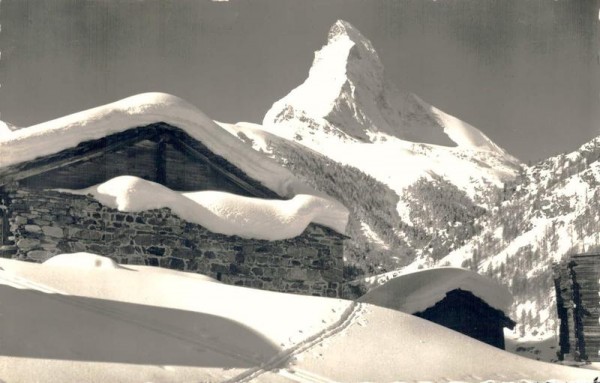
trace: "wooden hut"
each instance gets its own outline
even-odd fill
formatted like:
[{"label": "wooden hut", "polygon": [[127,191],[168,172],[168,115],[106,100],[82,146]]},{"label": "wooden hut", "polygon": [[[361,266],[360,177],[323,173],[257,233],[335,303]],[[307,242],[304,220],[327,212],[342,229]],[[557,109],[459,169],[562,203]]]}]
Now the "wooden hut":
[{"label": "wooden hut", "polygon": [[412,314],[436,323],[501,349],[505,348],[504,328],[514,329],[515,323],[505,313],[512,302],[512,297],[506,288],[489,279],[469,270],[448,267],[417,271],[400,275],[373,289],[358,300]]},{"label": "wooden hut", "polygon": [[560,262],[554,265],[554,275],[556,294],[557,311],[559,322],[559,358],[568,360],[598,362],[600,361],[600,254],[575,254],[567,257]]},{"label": "wooden hut", "polygon": [[63,191],[87,188],[126,175],[157,183],[175,191],[222,191],[242,196],[266,199],[287,199],[309,188],[300,183],[284,168],[247,146],[183,100],[164,94],[146,94],[132,97],[118,102],[14,132],[0,140],[0,238],[0,256],[40,262],[60,253],[88,252],[109,256],[118,262],[152,265],[206,274],[227,283],[279,291],[325,296],[339,296],[341,292],[344,235],[330,226],[312,223],[297,237],[280,240],[269,240],[214,233],[197,224],[183,220],[167,208],[138,212],[124,212],[103,204],[88,195],[76,195]]},{"label": "wooden hut", "polygon": [[502,311],[494,308],[471,292],[466,290],[456,289],[447,292],[445,297],[433,306],[422,311],[413,314],[456,331],[501,349],[505,349],[504,328],[514,329],[515,323]]}]

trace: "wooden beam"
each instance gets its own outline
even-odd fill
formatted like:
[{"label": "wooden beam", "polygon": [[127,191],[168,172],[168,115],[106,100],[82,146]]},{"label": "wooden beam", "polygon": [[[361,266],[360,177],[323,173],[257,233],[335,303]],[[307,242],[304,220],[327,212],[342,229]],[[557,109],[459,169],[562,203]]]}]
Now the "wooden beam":
[{"label": "wooden beam", "polygon": [[171,143],[178,149],[194,158],[204,162],[213,170],[233,184],[255,197],[280,199],[281,197],[257,181],[249,177],[241,170],[222,157],[213,153],[200,142],[194,139],[181,129],[162,122],[158,122],[146,126],[134,128],[105,137],[99,139],[86,141],[73,148],[66,149],[58,153],[11,166],[0,170],[0,187],[15,181],[27,178],[59,168],[93,159],[101,156],[108,152],[112,152],[146,139],[158,142],[156,169],[156,178],[159,182],[164,184],[166,180],[166,144]]},{"label": "wooden beam", "polygon": [[139,127],[134,132],[130,132],[126,135],[114,135],[99,139],[85,142],[78,145],[77,147],[65,150],[53,155],[26,162],[15,166],[10,167],[0,173],[0,186],[43,173],[62,167],[85,161],[102,156],[106,153],[117,150],[145,139],[150,138],[156,134],[156,130],[141,132]]},{"label": "wooden beam", "polygon": [[161,138],[158,142],[157,148],[156,161],[156,182],[165,185],[167,180],[166,167],[166,152],[167,144],[166,140]]}]

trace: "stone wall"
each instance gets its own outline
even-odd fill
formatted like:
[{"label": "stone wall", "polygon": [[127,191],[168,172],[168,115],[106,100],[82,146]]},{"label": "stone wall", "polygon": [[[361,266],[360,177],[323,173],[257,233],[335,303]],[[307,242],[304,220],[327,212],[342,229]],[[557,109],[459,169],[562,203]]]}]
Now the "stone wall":
[{"label": "stone wall", "polygon": [[14,258],[38,262],[60,253],[89,252],[108,256],[123,264],[138,264],[165,267],[204,274],[219,279],[225,283],[277,291],[323,296],[338,297],[342,292],[343,246],[343,236],[323,226],[310,225],[301,236],[283,241],[272,241],[248,239],[212,233],[201,226],[184,221],[166,209],[155,210],[136,213],[124,213],[102,205],[90,197],[47,191],[19,189],[7,192],[10,230],[16,247]]}]

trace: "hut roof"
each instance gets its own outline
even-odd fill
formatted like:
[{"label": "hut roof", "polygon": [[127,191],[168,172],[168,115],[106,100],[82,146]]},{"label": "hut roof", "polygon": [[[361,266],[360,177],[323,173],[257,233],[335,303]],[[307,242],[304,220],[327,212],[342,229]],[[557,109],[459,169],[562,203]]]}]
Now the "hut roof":
[{"label": "hut roof", "polygon": [[83,142],[100,139],[113,134],[161,122],[181,129],[194,139],[201,142],[214,153],[226,159],[245,173],[282,197],[292,197],[297,194],[306,194],[326,196],[300,181],[289,171],[267,157],[253,150],[228,132],[195,107],[182,99],[165,93],[143,93],[108,104],[28,127],[9,132],[0,135],[0,169],[57,153],[66,149],[75,147]]},{"label": "hut roof", "polygon": [[[179,129],[193,140],[200,142],[211,152],[223,158],[243,172],[246,176],[282,197],[289,198],[301,195],[306,197],[294,198],[294,202],[282,201],[272,203],[286,204],[287,213],[278,210],[272,217],[295,217],[289,228],[297,229],[299,221],[321,223],[343,234],[349,214],[344,206],[327,195],[312,188],[299,180],[290,172],[268,157],[253,150],[193,106],[180,98],[164,93],[146,93],[137,95],[112,103],[25,128],[13,131],[4,130],[0,137],[0,178],[7,182],[31,174],[43,172],[57,166],[67,165],[83,152],[93,150],[107,151],[107,144],[103,143],[99,148],[89,144],[112,138],[116,145],[123,145],[123,134],[132,132],[137,136],[150,129],[156,129],[156,125],[165,125],[167,134],[176,134]],[[240,198],[222,197],[219,202],[227,201],[234,206],[251,206],[250,202],[241,203]],[[151,183],[136,179],[137,189],[146,188],[153,189]],[[109,181],[101,185],[105,191],[108,185],[119,186],[119,182]],[[316,204],[330,210],[331,214],[324,214],[322,209],[312,209]],[[234,230],[233,234],[249,234],[244,231]],[[183,202],[190,202],[189,197],[181,196]],[[164,194],[175,193],[167,187]],[[297,204],[300,199],[304,199],[306,203]],[[123,192],[118,188],[112,194]],[[197,198],[209,196],[197,194]],[[228,232],[222,228],[216,232]],[[283,221],[271,220],[270,224],[276,222]]]},{"label": "hut roof", "polygon": [[443,267],[417,271],[401,275],[373,289],[359,299],[361,301],[409,313],[421,312],[433,306],[444,298],[448,292],[459,289],[469,291],[493,308],[501,311],[506,312],[514,299],[507,288],[487,278],[469,270],[450,267]]}]

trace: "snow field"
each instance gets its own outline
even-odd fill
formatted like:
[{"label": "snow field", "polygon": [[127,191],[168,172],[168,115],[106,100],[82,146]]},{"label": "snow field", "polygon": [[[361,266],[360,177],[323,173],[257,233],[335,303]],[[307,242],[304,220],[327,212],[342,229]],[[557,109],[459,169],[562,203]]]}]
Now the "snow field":
[{"label": "snow field", "polygon": [[[0,356],[0,377],[7,382],[33,381],[44,382],[84,381],[160,382],[207,381],[306,382],[479,381],[494,379],[500,381],[532,380],[591,381],[597,372],[535,362],[501,351],[419,318],[373,305],[335,299],[293,295],[225,285],[204,276],[144,266],[98,267],[96,261],[103,258],[92,254],[57,255],[57,260],[40,265],[0,258],[0,314],[4,320],[0,335],[3,346]],[[20,283],[20,290],[9,286]],[[86,260],[74,262],[78,255]]]}]

